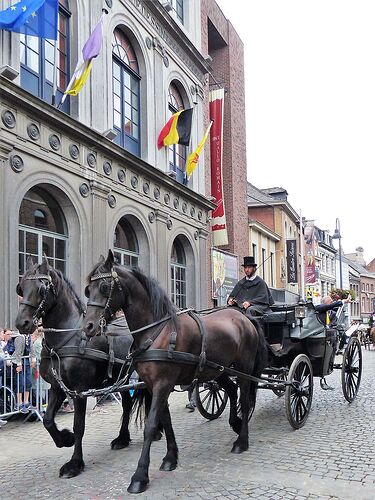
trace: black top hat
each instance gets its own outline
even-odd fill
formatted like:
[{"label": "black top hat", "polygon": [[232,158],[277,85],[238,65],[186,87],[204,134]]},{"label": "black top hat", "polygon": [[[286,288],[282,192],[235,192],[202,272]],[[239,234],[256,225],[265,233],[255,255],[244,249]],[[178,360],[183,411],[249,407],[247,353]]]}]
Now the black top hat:
[{"label": "black top hat", "polygon": [[248,266],[252,266],[256,267],[257,265],[254,260],[254,257],[252,256],[248,256],[244,257],[244,263],[240,266],[244,267]]}]

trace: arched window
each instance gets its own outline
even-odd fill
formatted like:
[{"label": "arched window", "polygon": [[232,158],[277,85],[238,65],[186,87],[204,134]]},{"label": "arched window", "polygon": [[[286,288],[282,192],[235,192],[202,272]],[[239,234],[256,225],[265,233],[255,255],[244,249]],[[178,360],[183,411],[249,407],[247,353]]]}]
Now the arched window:
[{"label": "arched window", "polygon": [[[169,147],[169,166],[170,170],[176,172],[176,180],[182,183],[184,182],[184,175],[186,163],[186,155],[187,147],[182,145],[174,144]],[[175,114],[178,110],[184,109],[184,105],[182,97],[177,87],[174,83],[171,83],[169,87],[168,94],[169,111],[171,115]]]},{"label": "arched window", "polygon": [[114,30],[112,43],[113,61],[113,118],[114,128],[118,134],[114,141],[130,152],[138,156],[140,155],[140,79],[137,59],[133,48],[128,38],[119,28]]},{"label": "arched window", "polygon": [[139,247],[137,238],[132,226],[126,218],[122,216],[116,227],[114,237],[114,255],[116,262],[129,268],[138,267],[139,255]]},{"label": "arched window", "polygon": [[22,201],[19,213],[19,275],[21,276],[25,273],[26,267],[26,260],[29,255],[33,257],[35,262],[41,263],[44,253],[47,257],[50,265],[60,270],[65,274],[66,272],[68,238],[65,219],[61,209],[56,200],[45,190],[40,187],[36,186],[27,192]]},{"label": "arched window", "polygon": [[177,307],[182,308],[186,308],[186,258],[184,250],[182,245],[180,241],[176,238],[173,244],[171,254],[171,298],[173,302]]},{"label": "arched window", "polygon": [[[21,87],[38,97],[49,103],[52,103],[52,97],[54,77],[55,57],[55,41],[36,37],[28,33],[20,35]],[[56,63],[57,101],[59,103],[69,82],[69,23],[70,13],[68,0],[59,0],[58,32],[57,40]],[[64,112],[69,112],[69,100],[67,98],[61,108]]]}]

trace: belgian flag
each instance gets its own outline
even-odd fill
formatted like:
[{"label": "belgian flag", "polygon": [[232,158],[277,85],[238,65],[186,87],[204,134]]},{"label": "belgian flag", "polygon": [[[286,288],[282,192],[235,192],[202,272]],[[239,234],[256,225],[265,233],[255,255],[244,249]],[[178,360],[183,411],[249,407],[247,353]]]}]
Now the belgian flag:
[{"label": "belgian flag", "polygon": [[179,144],[188,146],[190,142],[193,108],[188,108],[190,109],[180,111],[172,115],[172,116],[160,132],[157,143],[157,146],[159,150],[164,146],[169,146],[173,144]]}]

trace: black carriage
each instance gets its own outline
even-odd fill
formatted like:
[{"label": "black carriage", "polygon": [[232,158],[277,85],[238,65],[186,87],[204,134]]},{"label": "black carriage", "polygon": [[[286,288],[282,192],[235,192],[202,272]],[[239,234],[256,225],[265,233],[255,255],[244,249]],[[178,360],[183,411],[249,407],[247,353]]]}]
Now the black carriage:
[{"label": "black carriage", "polygon": [[[336,369],[341,369],[341,384],[344,397],[350,403],[354,400],[358,392],[361,380],[362,364],[361,344],[355,336],[350,338],[344,351],[342,360],[337,358],[336,354],[341,336],[345,334],[343,326],[344,310],[340,309],[337,313],[335,322],[328,327],[322,323],[312,303],[298,303],[300,304],[272,306],[272,312],[259,318],[264,330],[269,352],[269,363],[263,374],[259,385],[259,389],[270,389],[279,397],[285,395],[286,414],[289,422],[293,428],[297,429],[302,427],[306,422],[311,406],[313,394],[313,378],[318,377],[322,380]],[[227,400],[225,392],[214,381],[200,385],[197,389],[197,408],[204,417],[211,420],[217,418],[224,411]]]}]

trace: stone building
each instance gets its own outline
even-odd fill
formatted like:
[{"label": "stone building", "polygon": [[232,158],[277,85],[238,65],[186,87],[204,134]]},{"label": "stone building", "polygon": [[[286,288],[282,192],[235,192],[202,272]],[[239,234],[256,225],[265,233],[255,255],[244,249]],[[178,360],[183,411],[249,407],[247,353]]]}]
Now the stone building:
[{"label": "stone building", "polygon": [[[259,189],[250,183],[247,183],[247,196],[248,214],[250,255],[254,255],[260,267],[257,274],[263,275],[268,284],[275,289],[273,293],[276,299],[280,301],[293,302],[297,300],[301,291],[301,263],[299,217],[287,199],[288,194],[286,190],[278,187],[265,189]],[[295,246],[295,268],[294,279],[291,279],[287,266],[288,265],[287,252],[289,241],[293,241]]]},{"label": "stone building", "polygon": [[[83,291],[85,277],[100,255],[112,248],[118,261],[125,265],[138,265],[148,274],[156,276],[178,306],[205,307],[210,297],[209,282],[210,212],[215,206],[209,198],[209,153],[201,157],[199,166],[186,186],[182,181],[187,155],[196,148],[208,124],[208,72],[219,74],[215,67],[220,51],[236,53],[236,60],[241,58],[242,44],[214,2],[202,1],[202,10],[195,7],[200,3],[181,0],[166,2],[135,0],[108,0],[105,5],[108,12],[104,17],[104,35],[101,53],[94,62],[90,78],[78,96],[67,98],[61,109],[51,106],[54,48],[50,41],[0,30],[0,187],[1,191],[0,234],[3,247],[0,258],[2,285],[0,292],[0,323],[13,325],[17,307],[15,289],[19,276],[24,273],[27,254],[39,261],[46,254],[51,264],[60,269],[72,280],[77,289]],[[57,56],[57,104],[61,98],[75,67],[84,44],[101,16],[102,0],[64,0],[59,2],[59,26]],[[226,131],[225,179],[233,179],[233,190],[238,188],[237,176],[246,172],[244,133],[240,135],[237,120],[244,117],[243,86],[240,80],[237,88],[231,80],[228,85],[233,101],[241,106],[240,111],[229,102],[226,110],[229,129],[243,138],[240,149],[230,147],[231,137]],[[177,146],[157,150],[156,143],[160,130],[174,111],[194,107],[191,143],[189,147]],[[238,254],[246,253],[240,228],[231,213],[236,213],[246,195],[227,192],[229,249]],[[233,66],[219,76],[241,76]],[[11,1],[0,0],[0,9],[8,8]],[[213,71],[209,64],[208,53],[212,54]]]}]

